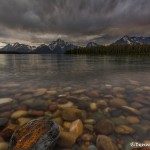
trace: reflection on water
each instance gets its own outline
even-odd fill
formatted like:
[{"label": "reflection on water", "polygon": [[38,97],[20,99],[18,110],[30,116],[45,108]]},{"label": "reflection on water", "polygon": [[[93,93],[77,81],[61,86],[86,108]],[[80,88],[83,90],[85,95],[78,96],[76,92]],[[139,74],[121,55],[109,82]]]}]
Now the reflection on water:
[{"label": "reflection on water", "polygon": [[[38,118],[49,114],[53,115],[59,108],[55,109],[55,105],[61,107],[62,105],[74,107],[75,106],[80,109],[85,110],[88,114],[86,120],[81,120],[84,124],[84,131],[82,136],[85,134],[90,134],[94,136],[89,145],[84,145],[84,141],[77,143],[78,147],[88,146],[92,144],[98,147],[100,143],[96,143],[96,139],[100,133],[112,138],[118,148],[123,149],[128,146],[128,143],[132,141],[138,141],[142,142],[146,140],[150,140],[149,134],[150,132],[150,119],[149,115],[150,109],[150,58],[144,57],[145,58],[137,57],[139,58],[129,57],[121,57],[83,56],[51,55],[0,55],[0,98],[8,97],[13,99],[13,104],[4,106],[5,102],[0,99],[0,104],[2,108],[0,112],[1,117],[9,120],[9,123],[5,123],[2,127],[1,131],[11,123],[16,125],[20,124],[21,125],[33,118]],[[13,118],[11,115],[19,110],[23,110],[28,112],[28,114],[18,116]],[[57,116],[56,118],[63,118],[63,122],[70,122],[67,117]],[[38,115],[39,111],[44,112]],[[5,138],[6,141],[9,141],[9,138]],[[90,118],[92,121],[87,122]],[[129,107],[121,107],[125,105]],[[110,131],[106,128],[111,128]],[[61,126],[65,128],[62,123]],[[2,123],[0,122],[0,128]],[[109,120],[107,123],[106,119]],[[102,124],[103,121],[105,125]]]},{"label": "reflection on water", "polygon": [[78,82],[82,82],[83,84],[89,82],[93,80],[97,80],[101,83],[102,82],[112,81],[119,84],[121,82],[129,78],[131,79],[144,80],[141,82],[146,82],[150,80],[148,76],[150,71],[150,65],[149,58],[128,58],[102,57],[78,56],[50,55],[0,55],[0,79],[4,82],[8,81],[12,82],[16,81],[17,82],[23,82],[31,80],[35,80],[35,81],[39,80],[38,82],[50,81],[52,83],[65,82],[69,82],[69,81],[77,83]]}]

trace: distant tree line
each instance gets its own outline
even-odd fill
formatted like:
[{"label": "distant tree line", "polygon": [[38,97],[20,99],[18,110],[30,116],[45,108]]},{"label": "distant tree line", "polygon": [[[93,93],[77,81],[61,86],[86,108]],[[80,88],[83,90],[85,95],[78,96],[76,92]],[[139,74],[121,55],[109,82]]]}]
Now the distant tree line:
[{"label": "distant tree line", "polygon": [[21,54],[19,52],[7,51],[0,51],[0,54]]},{"label": "distant tree line", "polygon": [[81,47],[76,49],[67,51],[65,54],[85,54],[90,55],[94,54],[93,55],[97,54],[102,55],[150,55],[150,45],[142,45],[138,44],[140,45],[117,45],[101,46],[93,47],[89,48],[85,47]]}]

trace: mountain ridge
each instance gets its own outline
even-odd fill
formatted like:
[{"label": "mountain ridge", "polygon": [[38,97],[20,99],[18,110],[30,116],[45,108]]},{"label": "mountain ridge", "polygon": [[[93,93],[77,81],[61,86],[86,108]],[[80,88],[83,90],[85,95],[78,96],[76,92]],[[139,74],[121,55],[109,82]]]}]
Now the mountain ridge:
[{"label": "mountain ridge", "polygon": [[89,42],[88,44],[87,42],[86,48],[90,48],[100,46],[100,45],[94,42]]},{"label": "mountain ridge", "polygon": [[[66,51],[75,49],[81,47],[68,42],[65,42],[65,41],[61,39],[57,39],[57,40],[50,42],[52,43],[46,44],[42,44],[39,46],[37,46],[37,47],[24,44],[21,44],[17,42],[13,44],[8,44],[2,48],[1,47],[0,52],[7,53],[27,53],[44,54],[61,54],[66,52]],[[126,35],[124,36],[113,43],[109,45],[125,45],[146,44],[150,44],[150,37],[144,37],[130,36]],[[94,42],[90,42],[84,47],[89,48],[100,46],[100,45]]]},{"label": "mountain ridge", "polygon": [[126,35],[124,36],[120,39],[113,43],[111,44],[116,45],[123,45],[130,44],[128,45],[137,44],[150,44],[150,37],[136,36],[130,36]]},{"label": "mountain ridge", "polygon": [[60,39],[56,39],[58,40],[52,42],[48,44],[41,44],[41,45],[36,47],[24,44],[16,43],[12,44],[8,44],[2,48],[1,49],[0,51],[5,52],[13,52],[28,53],[63,53],[68,50],[71,50],[78,47],[78,46],[75,45],[68,42],[66,42]]}]

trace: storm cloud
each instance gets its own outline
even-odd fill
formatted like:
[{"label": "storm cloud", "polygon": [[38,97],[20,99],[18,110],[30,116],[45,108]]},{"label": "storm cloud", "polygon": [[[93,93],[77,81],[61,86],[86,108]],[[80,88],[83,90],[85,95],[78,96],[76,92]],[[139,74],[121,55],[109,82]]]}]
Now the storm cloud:
[{"label": "storm cloud", "polygon": [[132,35],[139,35],[148,36],[150,33],[150,0],[0,0],[0,40],[11,40],[43,42],[47,42],[55,39],[61,36],[63,39],[70,40],[81,43],[90,40],[97,40],[102,43],[107,43],[114,39],[122,36],[127,34]]}]

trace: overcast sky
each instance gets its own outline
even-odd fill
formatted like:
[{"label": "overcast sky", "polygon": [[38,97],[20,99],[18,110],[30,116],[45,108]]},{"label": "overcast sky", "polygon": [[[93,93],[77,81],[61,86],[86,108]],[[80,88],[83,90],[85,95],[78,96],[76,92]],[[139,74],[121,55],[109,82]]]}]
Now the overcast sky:
[{"label": "overcast sky", "polygon": [[0,0],[0,42],[12,42],[31,43],[29,42],[38,43],[47,43],[58,38],[61,38],[65,40],[74,42],[79,44],[81,43],[85,43],[89,41],[95,41],[101,43],[109,43],[116,39],[126,35],[146,36],[150,36],[150,0]]}]

